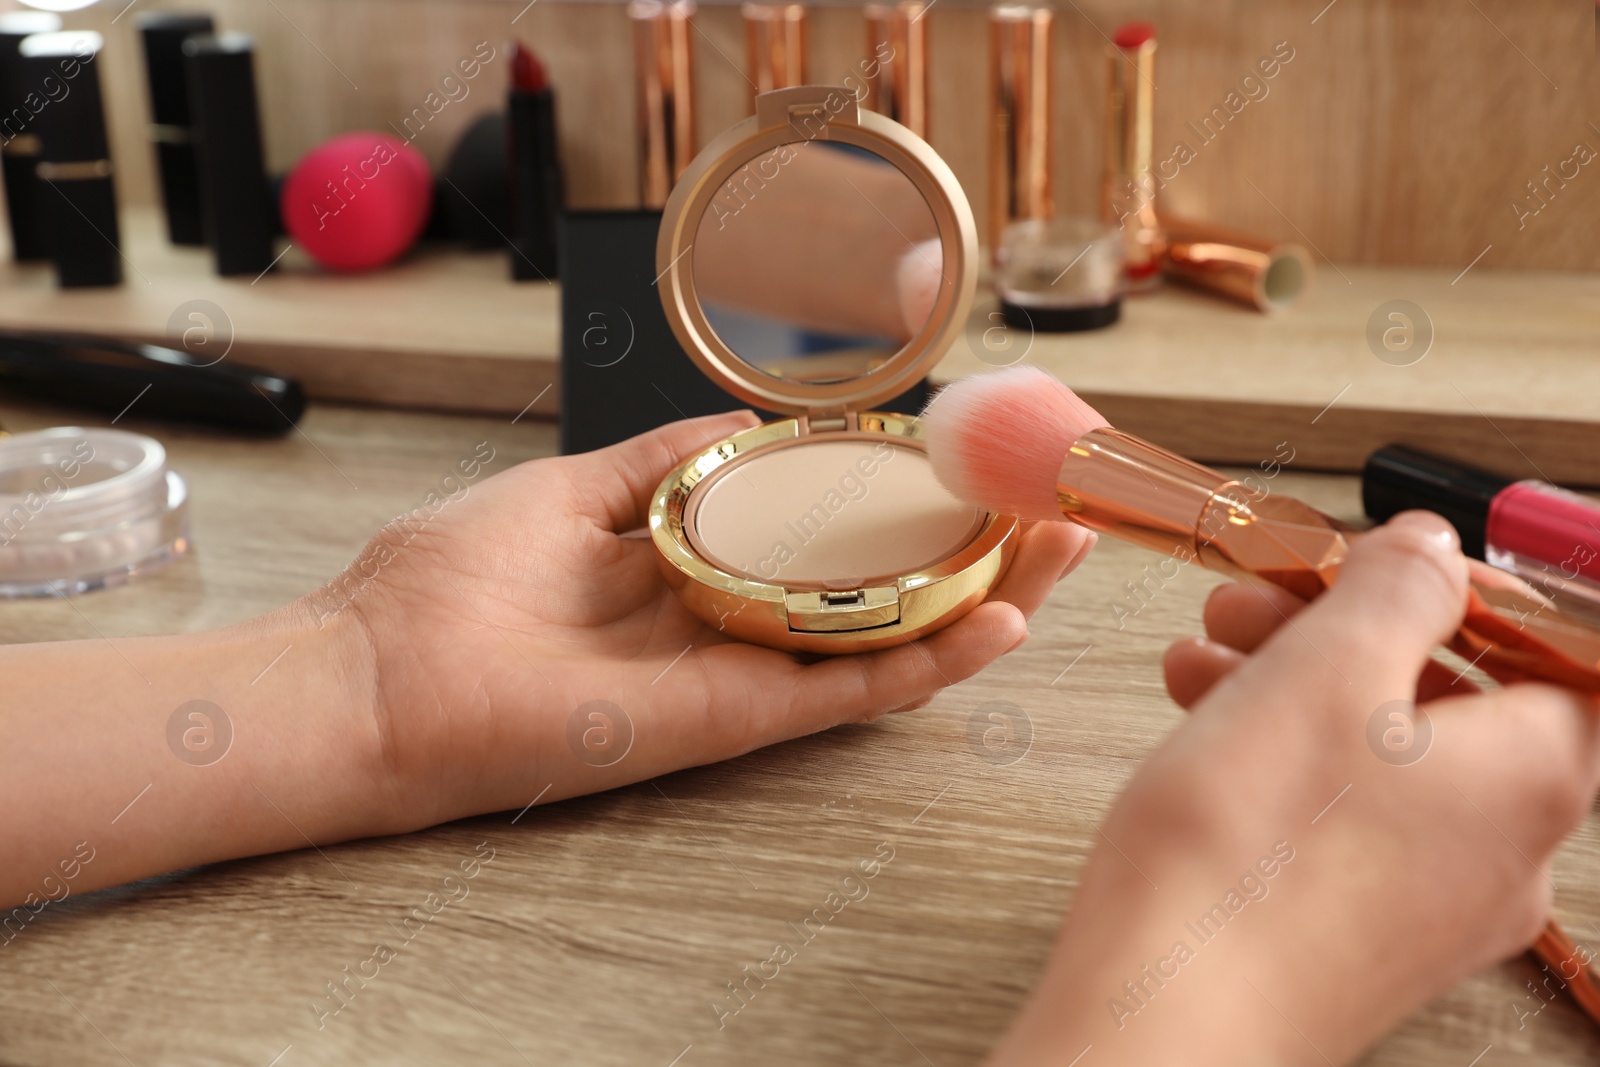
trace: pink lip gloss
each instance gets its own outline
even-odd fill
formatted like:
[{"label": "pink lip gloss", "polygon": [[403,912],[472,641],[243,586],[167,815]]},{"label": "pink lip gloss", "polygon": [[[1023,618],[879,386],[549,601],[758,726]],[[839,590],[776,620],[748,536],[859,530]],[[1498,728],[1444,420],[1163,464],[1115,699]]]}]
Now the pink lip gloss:
[{"label": "pink lip gloss", "polygon": [[1537,480],[1515,480],[1446,460],[1406,446],[1388,446],[1371,455],[1363,471],[1363,499],[1367,516],[1381,522],[1401,511],[1414,508],[1435,511],[1453,523],[1461,537],[1464,552],[1523,578],[1538,590],[1574,608],[1587,608],[1591,617],[1600,610],[1600,502]]}]

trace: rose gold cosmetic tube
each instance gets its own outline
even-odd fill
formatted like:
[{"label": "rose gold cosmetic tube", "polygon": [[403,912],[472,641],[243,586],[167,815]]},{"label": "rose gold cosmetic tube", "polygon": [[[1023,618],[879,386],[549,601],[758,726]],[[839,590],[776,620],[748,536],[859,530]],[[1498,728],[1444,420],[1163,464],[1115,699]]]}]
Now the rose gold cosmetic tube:
[{"label": "rose gold cosmetic tube", "polygon": [[1109,87],[1104,169],[1101,196],[1102,219],[1122,228],[1126,247],[1125,269],[1130,291],[1144,291],[1159,285],[1162,233],[1155,211],[1155,185],[1152,175],[1154,60],[1157,44],[1154,31],[1147,23],[1133,23],[1118,29],[1108,53]]},{"label": "rose gold cosmetic tube", "polygon": [[884,115],[907,127],[920,138],[928,139],[929,65],[925,14],[929,6],[921,0],[902,0],[895,4],[868,4],[864,9],[867,32],[868,59],[866,68],[868,92],[862,106]]},{"label": "rose gold cosmetic tube", "polygon": [[806,73],[807,43],[807,9],[799,3],[745,3],[742,7],[746,36],[748,78],[755,86],[755,94],[807,84]]},{"label": "rose gold cosmetic tube", "polygon": [[997,254],[1001,233],[1008,224],[1017,219],[1047,218],[1053,215],[1051,135],[1051,28],[1054,14],[1050,8],[1023,4],[1001,4],[990,9],[991,118],[988,233],[991,259]]},{"label": "rose gold cosmetic tube", "polygon": [[1161,267],[1166,274],[1223,295],[1269,313],[1284,310],[1297,299],[1313,275],[1313,263],[1308,253],[1300,245],[1267,241],[1188,220],[1164,218],[1165,244]]},{"label": "rose gold cosmetic tube", "polygon": [[[1132,435],[1107,427],[1084,434],[1069,448],[1058,473],[1058,501],[1064,517],[1089,528],[1221,572],[1268,582],[1311,600],[1332,585],[1357,532],[1301,502],[1279,494],[1265,494]],[[1514,575],[1483,566],[1474,570],[1466,616],[1448,647],[1500,680],[1537,679],[1600,694],[1600,633],[1566,616]]]},{"label": "rose gold cosmetic tube", "polygon": [[674,183],[697,152],[693,90],[692,20],[697,8],[693,0],[633,0],[628,7],[628,16],[633,22],[641,199],[643,208],[654,210],[664,207]]}]

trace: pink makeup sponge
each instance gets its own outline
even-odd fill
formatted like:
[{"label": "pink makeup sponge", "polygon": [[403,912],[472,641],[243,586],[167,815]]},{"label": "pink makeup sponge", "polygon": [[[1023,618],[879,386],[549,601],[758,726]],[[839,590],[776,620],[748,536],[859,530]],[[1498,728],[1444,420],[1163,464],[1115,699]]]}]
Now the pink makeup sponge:
[{"label": "pink makeup sponge", "polygon": [[432,208],[433,184],[426,160],[414,147],[389,135],[378,133],[354,133],[332,137],[305,155],[286,176],[279,200],[284,225],[293,240],[324,266],[339,271],[360,271],[382,266],[408,251],[424,228]]},{"label": "pink makeup sponge", "polygon": [[1072,444],[1090,430],[1107,427],[1110,423],[1066,386],[1037,367],[1021,366],[959,380],[941,390],[921,417],[931,464],[938,481],[956,497],[996,513],[1032,519],[1061,520],[1056,488],[1060,464]]}]

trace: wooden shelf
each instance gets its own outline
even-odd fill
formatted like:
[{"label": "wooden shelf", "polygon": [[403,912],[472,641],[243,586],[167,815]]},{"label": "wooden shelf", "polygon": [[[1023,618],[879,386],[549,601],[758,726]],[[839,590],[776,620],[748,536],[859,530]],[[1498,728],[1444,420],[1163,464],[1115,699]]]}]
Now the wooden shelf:
[{"label": "wooden shelf", "polygon": [[[1342,267],[1323,265],[1309,293],[1291,312],[1272,318],[1179,286],[1129,300],[1119,326],[1093,333],[1012,338],[1026,359],[1063,378],[1119,425],[1205,461],[1250,465],[1273,459],[1285,441],[1299,468],[1354,470],[1372,449],[1391,440],[1426,446],[1513,474],[1600,486],[1600,274]],[[217,278],[204,251],[167,246],[154,212],[134,210],[124,221],[128,280],[119,288],[83,291],[56,290],[48,267],[0,264],[0,283],[10,292],[0,311],[0,326],[68,330],[171,343],[168,320],[187,301],[208,300],[225,312],[236,335],[230,357],[299,377],[314,398],[438,410],[555,416],[558,397],[559,292],[554,284],[510,282],[501,255],[425,251],[388,270],[356,277],[325,274],[291,248],[278,269],[256,280]],[[1379,306],[1401,298],[1424,309],[1435,336],[1425,356],[1409,367],[1386,364],[1368,347],[1368,321]],[[987,369],[1017,354],[979,356],[992,298],[980,297],[971,328],[938,369],[942,380]]]},{"label": "wooden shelf", "polygon": [[[274,270],[258,279],[217,277],[208,251],[168,245],[158,210],[133,208],[123,213],[124,284],[114,288],[66,291],[57,288],[49,265],[0,263],[0,284],[9,294],[0,307],[0,327],[72,331],[168,344],[180,343],[167,326],[175,310],[194,300],[210,301],[227,315],[235,337],[229,358],[298,377],[313,398],[415,408],[516,413],[554,382],[559,358],[559,290],[547,282],[512,283],[504,256],[426,249],[383,271],[354,275],[329,274],[292,246]],[[555,416],[557,390],[550,389],[529,412]]]},{"label": "wooden shelf", "polygon": [[[1288,314],[1270,318],[1176,285],[1127,302],[1119,326],[1090,334],[1037,336],[1024,357],[1069,383],[1115,424],[1207,462],[1255,465],[1277,456],[1280,441],[1294,449],[1297,468],[1357,471],[1370,451],[1392,441],[1418,445],[1518,477],[1543,477],[1568,484],[1600,485],[1600,274],[1472,271],[1464,275],[1427,269],[1330,267],[1324,263],[1310,291]],[[1405,299],[1425,310],[1434,336],[1425,357],[1405,367],[1379,360],[1367,339],[1369,320],[1382,304]],[[957,346],[939,369],[947,379],[987,369],[969,344]]]}]

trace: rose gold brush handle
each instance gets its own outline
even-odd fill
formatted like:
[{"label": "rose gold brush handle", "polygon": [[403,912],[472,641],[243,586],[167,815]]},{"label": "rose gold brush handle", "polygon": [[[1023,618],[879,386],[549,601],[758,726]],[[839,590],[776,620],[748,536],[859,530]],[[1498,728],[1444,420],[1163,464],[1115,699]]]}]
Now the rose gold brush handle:
[{"label": "rose gold brush handle", "polygon": [[[1235,480],[1123,432],[1105,427],[1082,436],[1065,455],[1058,477],[1058,498],[1063,515],[1090,528],[1233,575],[1269,582],[1310,600],[1331,586],[1358,532],[1291,497],[1256,494]],[[1476,563],[1465,619],[1449,648],[1503,682],[1535,678],[1600,695],[1600,633],[1564,614],[1515,576]]]},{"label": "rose gold brush handle", "polygon": [[1568,935],[1552,919],[1528,951],[1553,972],[1572,998],[1592,1021],[1600,1024],[1600,974],[1592,965],[1592,958],[1586,949],[1579,949]]},{"label": "rose gold brush handle", "polygon": [[[1257,495],[1236,481],[1133,436],[1106,427],[1082,436],[1069,451],[1058,474],[1058,499],[1063,514],[1082,525],[1219,571],[1273,583],[1309,600],[1331,586],[1357,532],[1291,497]],[[1600,694],[1600,633],[1561,615],[1552,604],[1514,576],[1474,562],[1467,614],[1449,647],[1502,682],[1536,678]],[[1553,920],[1529,951],[1554,970],[1591,1020],[1600,1025],[1600,976]]]}]

